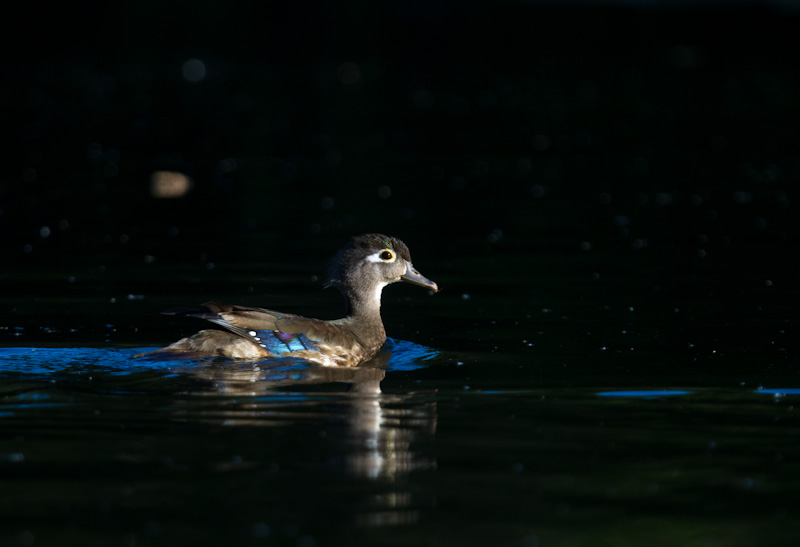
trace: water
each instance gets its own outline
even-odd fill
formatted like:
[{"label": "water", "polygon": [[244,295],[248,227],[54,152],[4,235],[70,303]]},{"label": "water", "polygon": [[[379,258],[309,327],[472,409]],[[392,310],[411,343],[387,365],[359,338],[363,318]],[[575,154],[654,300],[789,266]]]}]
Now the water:
[{"label": "water", "polygon": [[[169,544],[382,545],[436,544],[457,545],[749,545],[798,537],[795,483],[800,476],[798,400],[800,387],[784,287],[763,284],[758,269],[735,273],[738,298],[732,299],[716,267],[690,280],[664,275],[657,259],[633,269],[636,256],[531,255],[510,250],[494,257],[463,256],[464,270],[479,274],[473,279],[448,274],[444,257],[420,268],[446,288],[432,297],[410,286],[386,289],[383,313],[392,339],[377,361],[356,370],[325,369],[293,360],[238,364],[219,360],[163,362],[133,359],[134,354],[192,331],[196,322],[157,317],[154,310],[204,299],[218,272],[196,273],[199,286],[164,295],[162,278],[141,277],[142,270],[98,281],[38,280],[35,286],[76,291],[72,298],[46,297],[26,309],[24,291],[0,330],[0,460],[3,545],[165,545]],[[235,280],[219,295],[231,300],[277,298],[276,306],[320,315],[319,301],[330,297],[296,279],[258,276]],[[117,292],[127,274],[140,280],[136,297]],[[180,278],[191,266],[155,269]],[[237,285],[256,287],[251,296],[233,294]],[[487,270],[497,271],[497,283],[480,283]],[[43,324],[35,312],[46,307],[52,312]]]}]

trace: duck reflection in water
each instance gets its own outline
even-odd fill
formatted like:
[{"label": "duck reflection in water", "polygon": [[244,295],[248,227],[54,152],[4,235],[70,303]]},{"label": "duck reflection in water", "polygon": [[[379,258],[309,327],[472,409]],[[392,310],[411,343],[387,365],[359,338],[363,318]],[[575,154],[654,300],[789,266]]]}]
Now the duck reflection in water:
[{"label": "duck reflection in water", "polygon": [[[420,401],[420,392],[409,394],[385,394],[380,387],[392,359],[392,350],[384,349],[376,357],[359,367],[327,367],[292,359],[258,362],[237,362],[214,360],[191,367],[192,375],[209,382],[212,389],[204,393],[216,397],[223,394],[228,399],[212,413],[199,414],[187,408],[186,416],[231,426],[285,426],[293,423],[335,418],[331,423],[348,424],[344,434],[350,452],[345,457],[347,471],[360,476],[391,479],[414,470],[432,467],[433,463],[410,452],[410,444],[417,435],[434,436],[436,429],[436,408],[434,402]],[[436,353],[429,351],[427,359]]]},{"label": "duck reflection in water", "polygon": [[[378,481],[386,486],[378,494],[369,494],[357,504],[353,519],[361,525],[407,524],[418,521],[419,509],[433,504],[395,485],[406,483],[400,479],[411,472],[436,468],[435,458],[423,448],[432,446],[437,424],[436,403],[423,393],[385,394],[380,387],[392,363],[405,359],[407,353],[432,357],[436,353],[413,344],[391,341],[389,345],[371,360],[358,367],[328,367],[293,359],[248,362],[217,359],[196,364],[186,371],[207,382],[210,388],[202,393],[213,398],[213,406],[209,406],[202,398],[186,401],[190,407],[177,412],[176,418],[231,427],[311,427],[316,441],[323,445],[316,455],[325,471]],[[399,349],[393,356],[391,345]]]}]

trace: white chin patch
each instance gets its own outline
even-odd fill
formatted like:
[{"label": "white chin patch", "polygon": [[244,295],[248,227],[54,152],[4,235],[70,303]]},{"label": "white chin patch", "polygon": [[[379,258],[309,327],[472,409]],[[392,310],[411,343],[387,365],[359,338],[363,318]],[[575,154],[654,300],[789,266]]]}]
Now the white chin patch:
[{"label": "white chin patch", "polygon": [[382,293],[383,288],[389,284],[384,282],[377,285],[374,297],[376,301],[380,304]]}]

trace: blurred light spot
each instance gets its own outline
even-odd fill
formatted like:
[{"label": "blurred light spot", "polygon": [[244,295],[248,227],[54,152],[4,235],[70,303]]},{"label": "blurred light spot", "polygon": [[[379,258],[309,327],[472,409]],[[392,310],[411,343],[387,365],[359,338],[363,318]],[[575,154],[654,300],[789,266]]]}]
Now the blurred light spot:
[{"label": "blurred light spot", "polygon": [[329,136],[325,134],[321,133],[315,136],[312,141],[314,146],[321,151],[325,151],[329,148],[331,144],[331,140]]},{"label": "blurred light spot", "polygon": [[253,524],[252,529],[252,534],[257,538],[263,539],[269,536],[271,531],[269,525],[265,523],[260,523]]},{"label": "blurred light spot", "polygon": [[692,67],[698,65],[699,57],[696,48],[689,46],[678,46],[671,48],[668,54],[670,63],[676,68],[683,69]]},{"label": "blurred light spot", "polygon": [[467,181],[465,177],[459,176],[454,176],[451,180],[451,188],[455,190],[463,190],[467,185]]},{"label": "blurred light spot", "polygon": [[537,536],[532,534],[526,536],[522,538],[521,543],[522,547],[539,547],[540,544]]},{"label": "blurred light spot", "polygon": [[254,107],[256,103],[250,94],[240,92],[234,96],[232,103],[234,109],[240,112],[247,112],[251,111]]},{"label": "blurred light spot", "polygon": [[39,231],[39,234],[41,238],[47,238],[50,236],[51,232],[50,228],[47,226],[42,226]]},{"label": "blurred light spot", "polygon": [[332,209],[334,206],[334,201],[332,197],[324,197],[321,201],[320,205],[323,209],[328,210]]},{"label": "blurred light spot", "polygon": [[525,174],[531,171],[532,167],[532,162],[530,158],[526,157],[520,157],[516,163],[516,171],[520,174]]},{"label": "blurred light spot", "polygon": [[37,175],[36,170],[32,168],[25,168],[22,175],[23,182],[31,182],[35,180]]},{"label": "blurred light spot", "polygon": [[27,530],[24,530],[17,535],[17,539],[19,544],[23,546],[31,546],[35,544],[35,535],[31,532]]},{"label": "blurred light spot", "polygon": [[773,182],[779,178],[781,173],[780,172],[780,168],[774,164],[770,164],[764,169],[763,174],[765,182]]},{"label": "blurred light spot", "polygon": [[[299,538],[297,542],[297,547],[316,547],[316,542],[312,536],[308,535],[304,535]],[[411,522],[417,521],[414,518]],[[399,523],[403,523],[402,521]]]},{"label": "blurred light spot", "polygon": [[463,97],[459,96],[449,96],[447,102],[447,109],[450,114],[456,116],[466,115],[471,109],[469,101]]},{"label": "blurred light spot", "polygon": [[540,198],[544,197],[546,193],[546,188],[542,185],[538,185],[538,184],[532,186],[530,192],[533,198]]},{"label": "blurred light spot", "polygon": [[337,76],[340,82],[347,85],[353,85],[361,79],[360,68],[354,62],[343,62],[337,69]]},{"label": "blurred light spot", "polygon": [[179,172],[167,171],[156,171],[151,176],[151,195],[156,198],[176,198],[184,196],[192,187],[192,180],[187,176]]},{"label": "blurred light spot", "polygon": [[591,249],[592,247],[592,243],[587,241],[582,241],[580,244],[580,249],[584,251],[587,251]]},{"label": "blurred light spot", "polygon": [[588,147],[592,144],[593,140],[592,135],[587,131],[579,131],[575,136],[573,140],[576,146],[577,147],[584,148]]},{"label": "blurred light spot", "polygon": [[86,153],[87,157],[90,161],[96,161],[102,159],[103,155],[103,151],[102,146],[98,143],[90,143],[87,147]]},{"label": "blurred light spot", "polygon": [[537,134],[532,137],[531,142],[531,146],[535,151],[540,152],[547,150],[551,144],[551,140],[549,136],[542,134]]},{"label": "blurred light spot", "polygon": [[203,61],[196,59],[190,59],[185,61],[182,67],[182,74],[185,80],[192,82],[200,82],[206,75],[206,67]]},{"label": "blurred light spot", "polygon": [[497,106],[497,99],[495,95],[492,91],[488,90],[483,90],[478,93],[476,100],[476,105],[484,109],[491,109]]},{"label": "blurred light spot", "polygon": [[476,177],[480,177],[484,176],[489,173],[490,169],[489,164],[484,161],[479,161],[473,166],[472,174]]},{"label": "blurred light spot", "polygon": [[143,529],[145,533],[150,536],[154,536],[160,534],[160,526],[158,522],[153,520],[149,520],[144,523]]},{"label": "blurred light spot", "polygon": [[757,393],[766,394],[799,395],[800,393],[800,388],[758,388],[755,392]]},{"label": "blurred light spot", "polygon": [[600,203],[604,205],[607,205],[611,203],[612,199],[611,194],[607,192],[603,192],[599,194],[598,198]]},{"label": "blurred light spot", "polygon": [[733,200],[736,204],[743,205],[750,204],[752,201],[752,193],[748,191],[735,191],[733,194]]},{"label": "blurred light spot", "polygon": [[503,231],[498,228],[496,228],[492,230],[492,231],[487,237],[488,242],[490,243],[494,243],[498,241],[502,238],[503,233],[501,232]]},{"label": "blurred light spot", "polygon": [[335,148],[331,148],[325,152],[324,157],[325,164],[331,167],[337,166],[342,162],[343,158],[342,152]]},{"label": "blurred light spot", "polygon": [[434,106],[435,100],[433,93],[427,89],[423,88],[418,88],[411,92],[411,102],[416,109],[429,109]]},{"label": "blurred light spot", "polygon": [[699,195],[695,194],[690,197],[690,201],[691,205],[696,207],[702,205],[704,202],[704,198]]},{"label": "blurred light spot", "polygon": [[673,203],[673,198],[671,194],[664,192],[660,192],[655,195],[656,203],[659,205],[665,206]]},{"label": "blurred light spot", "polygon": [[578,99],[582,102],[584,106],[593,107],[599,98],[598,87],[594,81],[589,80],[585,80],[578,83],[577,92]]},{"label": "blurred light spot", "polygon": [[382,199],[388,199],[391,195],[391,189],[389,186],[383,185],[378,188],[377,193],[379,198]]},{"label": "blurred light spot", "polygon": [[218,161],[216,167],[218,172],[224,174],[229,174],[235,172],[238,168],[238,161],[233,158],[225,158]]}]

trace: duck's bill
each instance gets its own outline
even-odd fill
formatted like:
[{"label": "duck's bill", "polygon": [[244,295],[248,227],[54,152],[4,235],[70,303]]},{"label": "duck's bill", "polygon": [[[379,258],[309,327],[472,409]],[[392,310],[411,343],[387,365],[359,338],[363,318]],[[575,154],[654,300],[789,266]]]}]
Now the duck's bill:
[{"label": "duck's bill", "polygon": [[421,275],[411,264],[407,264],[406,272],[401,276],[401,280],[427,288],[435,292],[439,291],[438,285],[434,282]]}]

